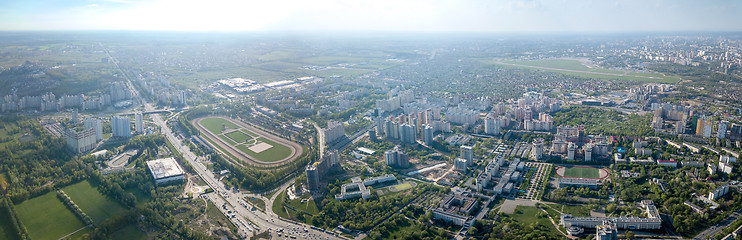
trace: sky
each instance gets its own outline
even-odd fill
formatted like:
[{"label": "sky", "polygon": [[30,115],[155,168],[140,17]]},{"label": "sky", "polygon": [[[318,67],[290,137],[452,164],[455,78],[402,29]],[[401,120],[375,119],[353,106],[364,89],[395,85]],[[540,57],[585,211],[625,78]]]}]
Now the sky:
[{"label": "sky", "polygon": [[0,0],[0,30],[156,30],[179,31],[287,31],[311,32],[316,31],[341,32],[510,32],[641,32],[664,31],[742,31],[742,1],[738,0],[198,0]]}]

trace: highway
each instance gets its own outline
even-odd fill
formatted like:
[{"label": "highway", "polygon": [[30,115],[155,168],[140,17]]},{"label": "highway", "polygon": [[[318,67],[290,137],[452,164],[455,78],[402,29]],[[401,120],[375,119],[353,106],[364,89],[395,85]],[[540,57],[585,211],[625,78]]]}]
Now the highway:
[{"label": "highway", "polygon": [[[192,167],[196,174],[200,176],[209,187],[213,189],[214,193],[201,195],[206,199],[213,202],[238,228],[238,233],[243,239],[253,236],[253,230],[258,231],[269,230],[272,237],[276,239],[291,236],[301,239],[345,239],[328,232],[315,230],[305,224],[291,222],[277,216],[271,209],[273,201],[280,194],[275,194],[272,199],[267,199],[263,196],[251,194],[243,191],[234,192],[226,188],[224,184],[218,181],[218,176],[211,172],[190,149],[185,145],[167,125],[160,114],[154,113],[150,115],[154,123],[160,127],[162,133],[166,138]],[[108,50],[104,48],[105,52],[125,77],[133,96],[144,106],[144,110],[148,112],[154,112],[155,108],[143,98],[132,84],[131,80],[119,66],[117,61],[110,55]],[[245,197],[253,197],[262,199],[265,203],[266,213],[255,210],[245,202]],[[290,180],[278,189],[279,193],[290,186],[294,182]],[[237,213],[229,216],[230,212]]]}]

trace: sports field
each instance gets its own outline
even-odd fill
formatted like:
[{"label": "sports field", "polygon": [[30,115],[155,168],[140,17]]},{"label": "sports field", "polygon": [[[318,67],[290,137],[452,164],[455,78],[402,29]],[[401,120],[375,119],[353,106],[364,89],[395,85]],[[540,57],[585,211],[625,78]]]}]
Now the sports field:
[{"label": "sports field", "polygon": [[564,177],[579,178],[598,178],[600,177],[599,173],[599,169],[590,167],[565,167]]},{"label": "sports field", "polygon": [[80,207],[80,209],[84,212],[97,224],[112,216],[122,213],[125,209],[117,202],[103,195],[87,181],[84,181],[79,183],[68,186],[61,189]]},{"label": "sports field", "polygon": [[287,162],[295,159],[303,153],[303,147],[302,146],[265,132],[252,126],[233,120],[221,117],[209,117],[200,119],[194,120],[194,125],[201,129],[202,134],[220,150],[224,153],[239,160],[245,161],[254,165],[266,165],[273,166]]},{"label": "sports field", "polygon": [[31,238],[37,240],[56,240],[85,226],[84,223],[77,218],[58,198],[53,191],[46,194],[25,201],[20,204],[16,205],[16,210],[19,218],[27,228]]},{"label": "sports field", "polygon": [[487,62],[505,67],[514,68],[520,68],[562,73],[566,75],[589,78],[602,79],[614,79],[631,80],[644,82],[675,83],[679,82],[680,78],[673,76],[667,76],[658,73],[638,72],[631,70],[621,70],[605,69],[597,67],[589,67],[576,60],[570,59],[542,59],[544,60],[520,61],[493,61],[487,60]]}]

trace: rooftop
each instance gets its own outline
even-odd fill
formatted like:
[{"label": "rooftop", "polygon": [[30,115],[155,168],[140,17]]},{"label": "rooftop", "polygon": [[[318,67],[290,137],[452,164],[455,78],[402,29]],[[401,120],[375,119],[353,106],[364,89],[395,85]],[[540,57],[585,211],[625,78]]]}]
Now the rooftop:
[{"label": "rooftop", "polygon": [[146,162],[148,167],[152,174],[155,179],[161,179],[181,175],[185,174],[182,167],[178,164],[174,158],[170,157],[168,158],[159,159],[148,161]]}]

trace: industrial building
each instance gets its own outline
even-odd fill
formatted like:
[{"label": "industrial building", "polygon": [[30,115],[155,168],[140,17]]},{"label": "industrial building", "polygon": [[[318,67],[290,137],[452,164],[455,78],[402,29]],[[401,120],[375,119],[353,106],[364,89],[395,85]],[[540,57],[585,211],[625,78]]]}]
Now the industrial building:
[{"label": "industrial building", "polygon": [[148,161],[146,162],[149,170],[151,173],[157,185],[158,184],[166,184],[175,181],[179,181],[185,179],[185,173],[181,166],[180,166],[172,156],[168,158],[159,159]]}]

